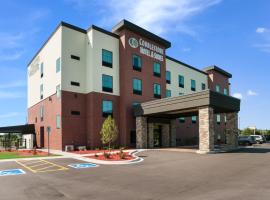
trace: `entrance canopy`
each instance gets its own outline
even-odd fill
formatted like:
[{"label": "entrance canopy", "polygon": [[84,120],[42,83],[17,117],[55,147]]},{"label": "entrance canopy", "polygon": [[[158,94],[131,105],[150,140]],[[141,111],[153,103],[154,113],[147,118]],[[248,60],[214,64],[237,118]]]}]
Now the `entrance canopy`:
[{"label": "entrance canopy", "polygon": [[20,133],[24,135],[25,134],[35,134],[35,128],[34,124],[26,124],[26,125],[10,126],[4,127],[0,127],[0,133]]},{"label": "entrance canopy", "polygon": [[214,113],[231,113],[240,111],[240,101],[239,99],[216,92],[208,90],[194,93],[192,94],[184,95],[175,97],[171,97],[152,101],[146,102],[136,106],[134,110],[134,113],[136,117],[142,116],[164,118],[169,118],[173,119],[174,118],[192,116],[198,114],[199,109],[205,107],[210,107],[214,109]]}]

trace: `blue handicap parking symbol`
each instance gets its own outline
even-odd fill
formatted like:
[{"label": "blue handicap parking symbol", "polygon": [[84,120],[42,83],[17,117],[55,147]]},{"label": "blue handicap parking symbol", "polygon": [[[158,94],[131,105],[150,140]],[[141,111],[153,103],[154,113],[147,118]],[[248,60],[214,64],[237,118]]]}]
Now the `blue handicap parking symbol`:
[{"label": "blue handicap parking symbol", "polygon": [[0,176],[4,176],[17,175],[26,174],[24,173],[26,172],[21,169],[12,169],[8,170],[4,170],[0,171]]},{"label": "blue handicap parking symbol", "polygon": [[81,163],[79,164],[72,164],[67,166],[69,166],[76,169],[89,168],[93,167],[97,167],[100,166],[93,163]]}]

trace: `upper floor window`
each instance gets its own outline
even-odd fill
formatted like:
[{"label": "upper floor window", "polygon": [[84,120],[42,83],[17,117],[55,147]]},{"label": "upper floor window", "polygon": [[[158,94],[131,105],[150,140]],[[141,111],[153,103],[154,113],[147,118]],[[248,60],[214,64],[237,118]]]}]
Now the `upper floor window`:
[{"label": "upper floor window", "polygon": [[204,83],[202,83],[202,88],[200,89],[205,90],[206,88],[206,84]]},{"label": "upper floor window", "polygon": [[192,122],[193,124],[197,123],[197,116],[192,116]]},{"label": "upper floor window", "polygon": [[40,86],[40,99],[43,99],[43,91],[44,93],[43,89],[44,91],[43,85],[42,83]]},{"label": "upper floor window", "polygon": [[227,88],[224,88],[224,95],[228,95],[228,91]]},{"label": "upper floor window", "polygon": [[58,58],[56,61],[56,73],[60,72],[61,68],[61,58]]},{"label": "upper floor window", "polygon": [[78,60],[79,62],[80,58],[79,56],[71,55],[71,59]]},{"label": "upper floor window", "polygon": [[102,64],[103,66],[112,67],[113,59],[113,53],[110,51],[103,49],[102,50]]},{"label": "upper floor window", "polygon": [[56,128],[59,129],[61,128],[61,119],[60,115],[57,115],[56,118]]},{"label": "upper floor window", "polygon": [[178,77],[179,87],[184,88],[184,76],[179,75]]},{"label": "upper floor window", "polygon": [[44,106],[41,106],[40,109],[40,121],[43,121],[44,119]]},{"label": "upper floor window", "polygon": [[166,89],[166,97],[171,97],[171,90]]},{"label": "upper floor window", "polygon": [[44,70],[44,66],[43,61],[40,66],[40,73],[41,79],[43,76]]},{"label": "upper floor window", "polygon": [[196,81],[192,79],[191,80],[191,89],[192,91],[196,91]]},{"label": "upper floor window", "polygon": [[154,97],[157,98],[161,98],[161,88],[160,84],[156,84],[156,82],[153,86],[154,92]]},{"label": "upper floor window", "polygon": [[216,92],[220,92],[220,85],[216,85]]},{"label": "upper floor window", "polygon": [[141,71],[142,64],[141,57],[137,55],[133,55],[132,58],[133,69],[139,71]]},{"label": "upper floor window", "polygon": [[185,117],[180,117],[179,120],[180,123],[185,123]]},{"label": "upper floor window", "polygon": [[220,124],[221,122],[221,118],[220,114],[217,114],[217,124]]},{"label": "upper floor window", "polygon": [[80,111],[71,111],[71,115],[80,115]]},{"label": "upper floor window", "polygon": [[153,72],[154,76],[160,77],[161,75],[161,67],[160,63],[158,63],[154,62],[153,65]]},{"label": "upper floor window", "polygon": [[170,71],[166,71],[166,83],[170,84],[171,82],[171,72]]},{"label": "upper floor window", "polygon": [[62,86],[58,85],[56,87],[56,97],[59,98],[61,97],[61,87]]},{"label": "upper floor window", "polygon": [[108,100],[103,100],[102,103],[102,116],[104,117],[108,117],[110,114],[112,117],[113,113],[113,102]]},{"label": "upper floor window", "polygon": [[139,79],[133,79],[133,94],[136,94],[141,95],[142,93],[142,81]]},{"label": "upper floor window", "polygon": [[80,85],[80,83],[79,82],[71,81],[71,85],[79,87]]},{"label": "upper floor window", "polygon": [[103,73],[102,78],[102,90],[105,92],[113,92],[113,77],[108,75],[104,75]]}]

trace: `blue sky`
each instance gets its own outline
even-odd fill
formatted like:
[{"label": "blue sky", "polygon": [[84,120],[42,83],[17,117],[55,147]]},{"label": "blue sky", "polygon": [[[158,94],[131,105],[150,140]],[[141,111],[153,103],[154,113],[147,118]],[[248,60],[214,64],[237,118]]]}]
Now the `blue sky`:
[{"label": "blue sky", "polygon": [[0,13],[0,126],[24,124],[27,118],[27,101],[26,72],[27,64],[35,53],[55,28],[61,20],[87,29],[92,24],[111,30],[112,26],[124,18],[129,20],[171,41],[172,45],[166,54],[199,68],[214,64],[232,73],[232,94],[242,99],[240,116],[241,128],[253,125],[263,129],[270,128],[270,84],[269,80],[270,70],[270,1],[266,0],[249,1],[241,0],[124,0],[86,0],[38,1],[34,0],[22,1],[9,0],[1,2]]}]

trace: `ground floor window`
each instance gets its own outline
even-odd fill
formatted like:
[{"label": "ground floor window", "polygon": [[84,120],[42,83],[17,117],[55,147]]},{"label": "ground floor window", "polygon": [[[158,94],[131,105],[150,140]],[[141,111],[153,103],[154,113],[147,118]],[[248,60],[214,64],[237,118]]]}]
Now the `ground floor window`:
[{"label": "ground floor window", "polygon": [[56,128],[59,129],[61,128],[61,119],[60,115],[57,115],[56,118]]},{"label": "ground floor window", "polygon": [[195,124],[197,123],[197,116],[192,116],[192,123]]},{"label": "ground floor window", "polygon": [[110,114],[112,117],[113,113],[113,102],[108,100],[103,100],[102,105],[102,113],[103,117],[108,117]]},{"label": "ground floor window", "polygon": [[130,144],[136,144],[136,131],[132,130],[130,133]]}]

